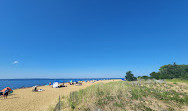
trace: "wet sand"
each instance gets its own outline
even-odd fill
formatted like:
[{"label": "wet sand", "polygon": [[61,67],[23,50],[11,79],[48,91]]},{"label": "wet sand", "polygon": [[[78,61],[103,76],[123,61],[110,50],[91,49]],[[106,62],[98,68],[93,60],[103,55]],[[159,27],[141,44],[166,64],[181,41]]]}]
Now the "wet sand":
[{"label": "wet sand", "polygon": [[[9,95],[7,99],[5,99],[2,97],[0,97],[0,111],[46,111],[48,110],[50,106],[55,106],[58,100],[58,97],[61,96],[66,96],[70,94],[70,92],[82,89],[87,87],[101,82],[106,83],[113,81],[114,80],[106,80],[102,81],[98,81],[94,83],[87,82],[87,83],[84,82],[82,86],[67,85],[67,87],[57,88],[53,88],[50,86],[39,86],[38,89],[43,89],[46,91],[38,92],[32,92],[32,89],[34,88],[28,88],[18,89],[14,90],[13,94]],[[116,79],[115,81],[117,81]]]}]

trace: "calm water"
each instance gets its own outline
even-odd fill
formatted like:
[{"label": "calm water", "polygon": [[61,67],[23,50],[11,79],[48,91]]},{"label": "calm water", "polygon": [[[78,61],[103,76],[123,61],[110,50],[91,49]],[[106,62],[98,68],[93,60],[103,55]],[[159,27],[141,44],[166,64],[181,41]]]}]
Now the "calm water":
[{"label": "calm water", "polygon": [[94,78],[96,79],[0,79],[0,90],[4,89],[5,87],[9,87],[13,89],[21,88],[26,87],[31,87],[37,85],[45,85],[49,83],[49,82],[53,83],[54,81],[58,81],[60,80],[64,82],[69,82],[70,80],[74,80],[78,81],[83,80],[83,81],[94,80],[102,80],[106,79],[104,80],[111,79],[122,79],[120,78],[102,78],[98,79]]}]

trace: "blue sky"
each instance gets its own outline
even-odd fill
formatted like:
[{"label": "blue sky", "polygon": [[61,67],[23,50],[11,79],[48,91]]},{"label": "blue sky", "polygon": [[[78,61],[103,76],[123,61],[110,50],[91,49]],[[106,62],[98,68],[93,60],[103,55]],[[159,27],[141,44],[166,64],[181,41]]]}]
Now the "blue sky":
[{"label": "blue sky", "polygon": [[124,77],[126,71],[131,70],[136,76],[141,75],[148,75],[153,71],[158,71],[159,67],[163,65],[175,62],[178,64],[188,64],[188,13],[187,0],[114,0],[15,0],[5,0],[0,2],[0,77],[3,78],[81,78],[104,77]]}]

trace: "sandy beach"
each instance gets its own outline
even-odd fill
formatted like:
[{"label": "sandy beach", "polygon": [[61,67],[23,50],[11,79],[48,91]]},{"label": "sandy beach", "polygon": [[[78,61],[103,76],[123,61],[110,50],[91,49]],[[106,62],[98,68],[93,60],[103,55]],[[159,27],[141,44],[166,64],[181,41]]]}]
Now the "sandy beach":
[{"label": "sandy beach", "polygon": [[87,82],[87,83],[84,82],[82,86],[67,85],[67,87],[57,88],[53,88],[50,86],[41,86],[37,88],[39,89],[43,89],[46,91],[38,92],[32,92],[32,89],[34,88],[30,88],[18,89],[14,90],[13,94],[9,95],[7,99],[5,99],[2,97],[0,97],[0,111],[46,111],[48,110],[50,106],[55,106],[58,100],[58,97],[61,96],[66,96],[70,94],[70,92],[82,89],[92,85],[96,84],[100,82],[107,83],[112,81],[114,80],[106,80],[102,81],[98,81],[94,83]]}]

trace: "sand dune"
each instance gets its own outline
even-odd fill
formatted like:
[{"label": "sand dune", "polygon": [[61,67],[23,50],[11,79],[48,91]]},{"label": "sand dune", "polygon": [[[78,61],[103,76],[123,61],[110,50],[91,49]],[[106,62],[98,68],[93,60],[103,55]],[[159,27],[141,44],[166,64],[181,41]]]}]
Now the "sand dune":
[{"label": "sand dune", "polygon": [[83,85],[82,86],[78,86],[68,85],[68,87],[58,88],[53,88],[49,86],[41,86],[37,88],[46,90],[42,92],[32,92],[32,88],[30,88],[18,89],[14,90],[14,93],[7,97],[9,98],[5,99],[2,97],[0,97],[0,111],[47,111],[49,108],[49,106],[55,106],[58,100],[59,95],[60,96],[64,96],[69,95],[71,91],[74,91],[85,88],[91,85],[96,84],[100,82],[102,82],[106,83],[111,81],[113,80],[107,80],[103,81],[98,81],[94,83],[86,82],[88,83],[83,83]]}]

